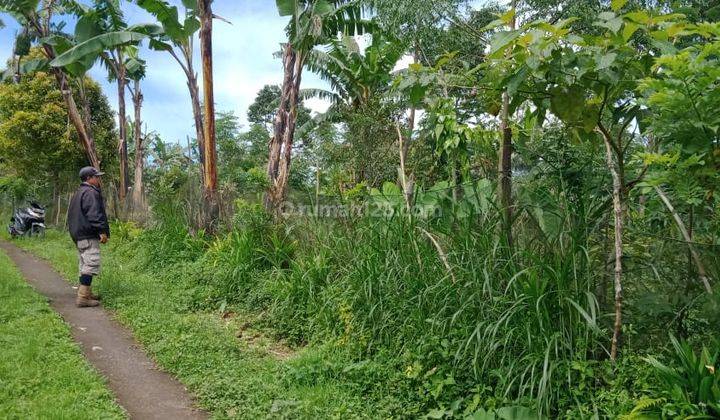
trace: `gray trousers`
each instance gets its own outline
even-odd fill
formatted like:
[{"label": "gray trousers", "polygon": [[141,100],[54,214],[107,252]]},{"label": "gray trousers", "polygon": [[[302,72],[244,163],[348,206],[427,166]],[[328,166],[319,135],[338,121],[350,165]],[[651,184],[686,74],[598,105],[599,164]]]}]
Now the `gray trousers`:
[{"label": "gray trousers", "polygon": [[79,275],[85,275],[96,276],[100,274],[101,263],[100,248],[100,243],[99,239],[85,239],[77,242],[77,246],[79,258]]}]

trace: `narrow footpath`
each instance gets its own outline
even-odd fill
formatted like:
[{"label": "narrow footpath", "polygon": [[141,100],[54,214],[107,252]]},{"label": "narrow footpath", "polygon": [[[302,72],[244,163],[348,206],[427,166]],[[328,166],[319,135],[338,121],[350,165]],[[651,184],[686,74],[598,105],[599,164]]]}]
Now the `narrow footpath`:
[{"label": "narrow footpath", "polygon": [[118,402],[127,412],[131,419],[206,419],[209,415],[195,407],[195,402],[181,383],[170,375],[159,370],[155,364],[143,351],[130,332],[119,324],[102,308],[76,308],[75,303],[75,289],[45,262],[7,242],[0,240],[0,247],[12,260],[35,290],[48,298],[51,306],[70,326],[74,340],[79,343],[86,358],[107,380],[109,387],[116,397]]}]

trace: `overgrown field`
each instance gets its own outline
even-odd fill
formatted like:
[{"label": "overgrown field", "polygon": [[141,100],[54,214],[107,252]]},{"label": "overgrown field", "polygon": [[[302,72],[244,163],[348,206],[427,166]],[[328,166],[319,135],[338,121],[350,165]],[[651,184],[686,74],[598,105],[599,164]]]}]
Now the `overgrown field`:
[{"label": "overgrown field", "polygon": [[[697,295],[685,311],[686,319],[669,323],[662,314],[670,311],[639,287],[628,287],[624,351],[616,364],[606,359],[612,323],[607,304],[598,301],[593,292],[598,275],[580,234],[564,233],[549,247],[530,242],[518,244],[513,252],[496,239],[497,221],[489,217],[456,219],[449,224],[440,220],[424,224],[406,218],[366,219],[349,224],[308,221],[275,226],[256,206],[241,204],[232,230],[213,239],[189,230],[171,211],[152,228],[141,230],[130,224],[116,225],[98,287],[106,297],[104,301],[134,332],[164,367],[175,374],[200,396],[202,404],[221,417],[283,416],[398,417],[457,417],[491,415],[507,418],[616,416],[633,412],[638,416],[718,415],[718,346],[713,340],[717,303],[714,296]],[[21,243],[56,264],[70,279],[76,275],[75,253],[67,237],[53,231],[45,241]],[[686,340],[675,349],[668,344],[673,335],[688,339],[695,348],[709,347],[708,354],[698,358]],[[661,362],[678,369],[669,377]]]},{"label": "overgrown field", "polygon": [[120,419],[125,417],[123,410],[114,402],[114,398],[99,375],[85,361],[78,347],[71,339],[69,328],[50,308],[45,300],[30,288],[7,256],[0,251],[0,353],[0,417],[10,419],[85,419],[89,418]]}]

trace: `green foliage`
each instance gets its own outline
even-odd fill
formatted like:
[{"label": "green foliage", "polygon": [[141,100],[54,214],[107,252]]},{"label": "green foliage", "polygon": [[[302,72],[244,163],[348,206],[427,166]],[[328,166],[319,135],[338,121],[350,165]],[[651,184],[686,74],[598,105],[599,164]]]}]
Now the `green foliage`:
[{"label": "green foliage", "polygon": [[287,28],[288,40],[295,50],[306,52],[312,50],[315,46],[320,45],[335,37],[340,33],[350,36],[363,34],[373,27],[372,23],[362,18],[363,6],[359,1],[347,0],[330,2],[326,0],[276,0],[277,9],[280,16],[291,16]]},{"label": "green foliage", "polygon": [[716,342],[709,348],[703,345],[698,355],[687,341],[679,341],[671,334],[670,339],[672,346],[671,360],[673,365],[668,366],[659,361],[656,357],[650,356],[645,359],[655,370],[662,382],[663,387],[659,390],[662,398],[651,400],[645,399],[640,401],[632,412],[636,414],[650,414],[654,413],[667,417],[683,417],[708,418],[720,415],[720,345]]},{"label": "green foliage", "polygon": [[28,195],[30,188],[30,186],[25,179],[16,177],[0,177],[0,194],[8,198],[14,203],[18,203],[24,200]]},{"label": "green foliage", "polygon": [[306,95],[311,95],[325,99],[331,99],[336,105],[343,103],[356,108],[366,104],[370,101],[371,96],[380,94],[388,88],[391,80],[391,73],[402,56],[404,52],[398,41],[377,33],[372,36],[372,42],[361,52],[357,43],[352,37],[344,36],[339,39],[330,41],[326,51],[316,49],[312,51],[307,60],[307,66],[309,70],[316,73],[331,86],[336,93],[320,90],[305,91]]},{"label": "green foliage", "polygon": [[[0,84],[0,155],[6,157],[4,164],[18,176],[45,187],[56,185],[65,180],[76,179],[78,168],[85,166],[86,161],[73,127],[67,123],[67,116],[64,103],[53,76],[42,72],[27,75],[17,84]],[[107,100],[96,83],[90,80],[85,80],[85,90],[89,104],[93,107],[94,115],[91,126],[97,143],[97,148],[107,168],[111,173],[115,159],[115,144],[112,115]]]}]

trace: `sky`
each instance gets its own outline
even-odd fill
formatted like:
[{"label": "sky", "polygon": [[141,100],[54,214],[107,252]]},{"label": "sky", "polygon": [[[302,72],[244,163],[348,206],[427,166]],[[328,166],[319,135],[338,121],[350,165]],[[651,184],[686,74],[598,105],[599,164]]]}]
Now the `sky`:
[{"label": "sky", "polygon": [[[286,18],[279,16],[273,0],[217,0],[213,2],[214,13],[231,22],[230,24],[218,20],[214,22],[213,44],[216,111],[233,111],[245,127],[247,109],[254,100],[258,91],[266,84],[280,84],[282,80],[282,62],[273,56],[285,39]],[[167,53],[148,50],[146,41],[141,55],[147,62],[146,78],[141,82],[144,95],[143,118],[150,131],[157,131],[164,141],[186,143],[186,136],[194,136],[193,118],[185,76],[178,64]],[[0,18],[7,26],[0,30],[0,61],[11,57],[15,33],[18,28],[10,16],[0,14]],[[101,84],[112,108],[117,110],[117,87],[108,81],[105,69],[96,65],[90,72],[91,76]],[[152,17],[134,4],[124,1],[125,18],[130,24],[155,22]],[[303,88],[319,87],[327,88],[326,84],[311,72],[305,72],[303,78]],[[308,100],[305,104],[317,112],[323,112],[329,105],[322,100]],[[127,95],[128,115],[132,116],[132,108],[129,95]],[[199,56],[195,61],[196,71],[200,72]],[[171,4],[180,5],[180,0],[170,0]],[[200,85],[202,79],[199,73]]]},{"label": "sky", "polygon": [[[280,84],[282,80],[282,65],[280,59],[273,56],[285,39],[284,28],[288,18],[278,16],[274,0],[215,0],[213,4],[214,13],[232,23],[216,20],[214,24],[213,46],[216,111],[233,111],[243,125],[247,127],[246,114],[258,91],[266,84]],[[193,116],[184,74],[179,66],[168,53],[148,50],[146,41],[140,54],[147,62],[146,78],[141,82],[144,95],[143,118],[149,130],[157,132],[164,141],[186,143],[187,136],[194,137]],[[0,61],[11,56],[14,38],[18,27],[11,17],[0,13],[0,18],[7,26],[0,30]],[[106,70],[98,65],[90,71],[90,75],[101,84],[112,108],[117,111],[117,88],[108,81]],[[131,24],[155,22],[152,17],[132,2],[122,2],[126,20]],[[328,88],[327,84],[314,74],[306,71],[303,75],[302,88]],[[314,112],[324,112],[330,104],[320,99],[310,99],[304,102]],[[395,68],[404,68],[411,60],[406,56]],[[127,95],[128,115],[132,116],[131,97]],[[196,72],[200,69],[199,56],[195,61]],[[181,5],[180,0],[168,0],[175,5]],[[474,0],[470,4],[477,5],[482,1]],[[199,55],[198,47],[195,55]],[[200,74],[199,81],[202,87]]]}]

